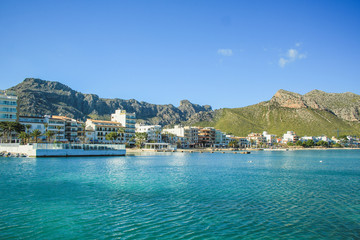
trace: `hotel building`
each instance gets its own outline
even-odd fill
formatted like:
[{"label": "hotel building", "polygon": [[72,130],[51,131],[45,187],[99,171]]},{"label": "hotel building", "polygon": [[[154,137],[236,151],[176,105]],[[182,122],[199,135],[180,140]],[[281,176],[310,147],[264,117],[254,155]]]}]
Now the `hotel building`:
[{"label": "hotel building", "polygon": [[127,110],[123,110],[117,109],[114,114],[111,114],[111,121],[121,123],[122,126],[125,127],[124,142],[131,144],[135,144],[135,129],[136,117],[135,113],[129,113],[125,111]]},{"label": "hotel building", "polygon": [[[87,119],[86,124],[86,135],[88,142],[101,143],[106,143],[111,142],[113,141],[106,140],[106,135],[112,132],[120,133],[120,132],[123,127],[121,123],[116,122],[112,121],[107,121],[99,120]],[[119,134],[119,137],[114,141],[118,143],[123,143],[125,140],[124,136],[123,136]]]},{"label": "hotel building", "polygon": [[16,122],[17,120],[17,102],[18,98],[15,92],[14,91],[4,90],[0,90],[0,121],[5,121]]}]

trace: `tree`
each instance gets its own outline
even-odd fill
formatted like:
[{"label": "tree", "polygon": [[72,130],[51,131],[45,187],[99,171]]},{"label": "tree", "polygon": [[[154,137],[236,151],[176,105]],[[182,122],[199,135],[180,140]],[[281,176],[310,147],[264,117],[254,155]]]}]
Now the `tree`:
[{"label": "tree", "polygon": [[36,129],[30,134],[31,136],[31,137],[35,138],[35,142],[37,143],[38,141],[38,137],[42,135],[40,130]]},{"label": "tree", "polygon": [[118,133],[121,138],[122,143],[124,139],[125,142],[124,134],[125,136],[125,129],[126,128],[122,127],[118,129]]},{"label": "tree", "polygon": [[120,135],[116,132],[112,132],[108,133],[105,137],[107,141],[108,140],[115,141],[119,136]]},{"label": "tree", "polygon": [[23,126],[22,124],[15,122],[10,122],[4,121],[6,122],[0,122],[0,128],[3,133],[3,137],[4,135],[6,137],[6,141],[8,141],[10,136],[10,143],[12,140],[12,134],[15,130],[16,133],[19,133],[25,130],[24,124]]},{"label": "tree", "polygon": [[56,134],[55,133],[51,131],[46,131],[44,135],[45,136],[47,137],[47,142],[50,142],[52,137]]},{"label": "tree", "polygon": [[303,146],[303,145],[302,141],[298,140],[295,145],[298,146]]},{"label": "tree", "polygon": [[29,133],[30,127],[31,129],[31,124],[27,124],[25,125],[26,129],[26,133]]},{"label": "tree", "polygon": [[237,148],[239,146],[237,141],[235,140],[233,140],[229,142],[228,146],[233,148]]},{"label": "tree", "polygon": [[329,143],[325,141],[321,140],[315,144],[318,146],[327,147],[329,147]]},{"label": "tree", "polygon": [[135,137],[136,145],[138,148],[141,148],[142,145],[146,140],[148,136],[147,135],[149,134],[145,133],[135,133]]},{"label": "tree", "polygon": [[304,142],[303,143],[303,147],[308,148],[315,146],[315,144],[313,140],[311,139],[309,140],[308,140]]},{"label": "tree", "polygon": [[81,133],[80,138],[83,144],[84,142],[85,144],[86,136],[86,123],[82,123],[81,126],[83,130]]},{"label": "tree", "polygon": [[29,134],[25,132],[21,132],[19,135],[20,140],[21,138],[21,142],[22,144],[26,144],[26,140],[28,140],[30,136],[29,135]]},{"label": "tree", "polygon": [[59,135],[61,134],[59,134],[62,127],[60,126],[56,126],[57,130],[58,130],[56,134],[57,135],[57,139],[59,139]]}]

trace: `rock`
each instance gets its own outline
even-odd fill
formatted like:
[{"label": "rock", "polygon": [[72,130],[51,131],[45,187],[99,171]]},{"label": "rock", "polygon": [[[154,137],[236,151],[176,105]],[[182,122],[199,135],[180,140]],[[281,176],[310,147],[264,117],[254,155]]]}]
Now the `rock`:
[{"label": "rock", "polygon": [[44,114],[63,115],[77,119],[84,119],[90,114],[110,117],[110,114],[114,113],[116,109],[122,109],[131,112],[135,112],[140,122],[151,124],[162,124],[160,125],[176,124],[190,120],[194,121],[211,118],[213,111],[209,105],[200,106],[202,105],[193,104],[187,100],[182,100],[178,108],[171,104],[163,105],[152,104],[145,102],[140,102],[134,99],[126,100],[117,98],[113,99],[109,99],[101,98],[94,94],[84,94],[73,90],[69,87],[58,82],[46,81],[40,79],[28,78],[21,83],[11,88],[17,93],[19,101],[19,109],[20,115],[46,115]]}]

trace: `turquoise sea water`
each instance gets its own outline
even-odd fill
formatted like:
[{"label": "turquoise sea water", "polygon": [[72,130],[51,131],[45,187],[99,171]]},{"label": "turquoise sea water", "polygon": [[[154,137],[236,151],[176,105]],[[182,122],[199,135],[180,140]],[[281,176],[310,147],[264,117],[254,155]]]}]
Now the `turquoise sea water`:
[{"label": "turquoise sea water", "polygon": [[177,153],[140,156],[112,157],[61,158],[0,158],[0,239],[257,239],[360,239],[360,150],[329,150],[324,151],[255,152],[249,155],[212,153]]}]

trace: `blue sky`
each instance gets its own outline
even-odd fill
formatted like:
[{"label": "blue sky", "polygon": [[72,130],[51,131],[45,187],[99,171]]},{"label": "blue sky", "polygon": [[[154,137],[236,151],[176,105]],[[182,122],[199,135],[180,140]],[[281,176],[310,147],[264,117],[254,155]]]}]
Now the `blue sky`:
[{"label": "blue sky", "polygon": [[0,89],[5,89],[20,83],[26,76],[61,82],[80,92],[97,94],[105,98],[135,99],[152,103],[179,105],[179,100],[186,99],[199,104],[208,104],[215,108],[246,106],[270,99],[279,88],[303,94],[315,89],[331,92],[352,92],[360,94],[360,1],[175,1],[79,1],[11,1],[1,0],[0,5]]}]

